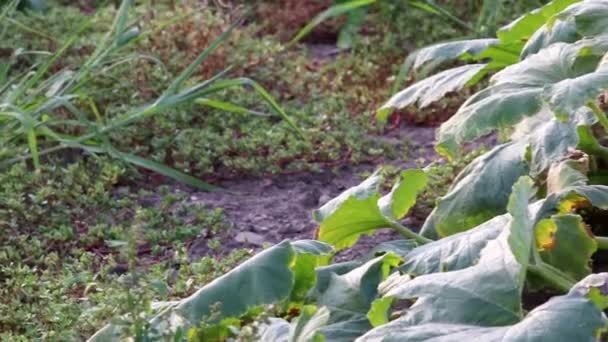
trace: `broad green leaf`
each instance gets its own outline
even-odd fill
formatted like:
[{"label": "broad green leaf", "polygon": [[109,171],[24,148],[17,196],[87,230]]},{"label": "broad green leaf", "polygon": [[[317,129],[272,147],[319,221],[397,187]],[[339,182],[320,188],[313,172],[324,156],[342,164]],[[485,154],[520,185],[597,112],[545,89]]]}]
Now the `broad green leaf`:
[{"label": "broad green leaf", "polygon": [[402,218],[414,203],[417,193],[426,185],[426,177],[422,171],[414,170],[403,171],[399,182],[388,195],[380,198],[379,186],[382,180],[378,172],[375,173],[359,185],[351,188],[313,212],[314,219],[320,224],[318,239],[333,245],[338,250],[354,245],[361,234],[371,234],[377,229],[390,227],[393,221]]},{"label": "broad green leaf", "polygon": [[412,85],[391,97],[378,111],[377,115],[377,119],[381,121],[386,121],[392,109],[400,109],[410,105],[417,104],[421,109],[442,98],[448,93],[461,89],[471,80],[479,75],[486,65],[484,64],[470,64],[446,70],[435,75],[420,81]]},{"label": "broad green leaf", "polygon": [[608,321],[602,311],[606,302],[606,291],[608,279],[608,274],[602,273],[589,276],[579,283],[566,295],[553,298],[544,304],[534,309],[522,320],[512,325],[492,327],[481,322],[471,321],[455,324],[444,322],[431,322],[419,325],[412,325],[405,321],[398,320],[375,329],[357,340],[357,342],[380,341],[384,342],[401,341],[492,341],[537,342],[552,341],[559,342],[584,341],[593,342],[599,340],[599,334],[604,331]]},{"label": "broad green leaf", "polygon": [[331,246],[319,241],[311,240],[302,240],[291,243],[294,250],[298,255],[295,262],[292,267],[295,276],[294,285],[290,298],[291,301],[302,301],[308,292],[316,284],[316,275],[315,268],[326,265],[329,261],[334,250]]},{"label": "broad green leaf", "polygon": [[[159,339],[167,336],[171,336],[179,329],[186,331],[192,327],[196,327],[204,320],[209,324],[216,324],[226,318],[239,316],[256,306],[275,303],[289,298],[296,284],[300,272],[310,272],[314,273],[314,269],[293,268],[297,263],[298,258],[312,255],[323,255],[319,252],[320,244],[313,250],[309,248],[312,244],[308,241],[296,243],[300,252],[288,241],[284,241],[261,252],[229,272],[206,285],[192,295],[178,302],[170,303],[149,320],[152,337]],[[113,340],[120,336],[121,327],[111,324],[98,331],[90,341],[104,341]]]},{"label": "broad green leaf", "polygon": [[452,186],[446,195],[440,198],[435,208],[427,218],[421,230],[423,235],[431,238],[438,237],[443,237],[467,230],[478,225],[495,216],[505,213],[511,186],[522,176],[528,174],[529,169],[525,159],[525,142],[519,142],[500,145],[476,159],[465,168],[454,181]]},{"label": "broad green leaf", "polygon": [[315,288],[311,293],[310,298],[315,300],[315,304],[329,310],[329,319],[321,326],[317,326],[317,332],[324,337],[326,341],[351,341],[369,330],[371,326],[366,316],[373,301],[377,298],[378,286],[388,275],[391,270],[398,265],[401,259],[390,252],[365,262],[357,261],[346,262],[317,268],[317,283]]},{"label": "broad green leaf", "polygon": [[589,110],[578,111],[577,115],[570,117],[565,123],[557,119],[549,109],[545,108],[535,116],[526,118],[516,126],[510,138],[515,141],[524,141],[528,144],[529,154],[528,160],[530,168],[530,174],[535,177],[540,175],[547,171],[552,164],[561,160],[572,150],[578,146],[580,141],[578,130],[578,126],[589,126],[594,124],[596,120]]},{"label": "broad green leaf", "polygon": [[371,307],[367,315],[367,317],[372,326],[375,327],[388,323],[389,319],[387,314],[391,306],[393,301],[393,297],[384,297],[376,300],[372,302]]},{"label": "broad green leaf", "polygon": [[555,84],[550,85],[543,90],[543,98],[559,119],[567,120],[569,116],[585,105],[590,101],[595,101],[596,97],[605,89],[608,88],[608,63],[601,63],[598,67],[598,71],[575,78],[563,80]]},{"label": "broad green leaf", "polygon": [[537,53],[544,48],[552,44],[560,42],[569,43],[575,42],[579,37],[576,31],[576,26],[573,20],[561,21],[551,23],[551,25],[545,24],[542,28],[535,32],[533,36],[528,40],[521,53],[520,59],[526,59],[527,57]]},{"label": "broad green leaf", "polygon": [[415,303],[397,320],[374,329],[360,340],[365,340],[371,336],[382,336],[397,327],[436,323],[463,324],[473,323],[490,326],[512,324],[517,322],[522,318],[521,297],[533,240],[533,225],[528,208],[529,198],[533,195],[532,180],[523,176],[514,186],[509,201],[508,210],[512,217],[507,228],[502,230],[497,238],[489,242],[482,251],[478,262],[472,266],[460,270],[422,275],[408,281],[397,283],[383,296],[404,300],[415,299]]},{"label": "broad green leaf", "polygon": [[390,193],[384,196],[379,200],[378,204],[383,214],[387,217],[397,220],[402,219],[414,205],[416,201],[417,194],[426,187],[428,180],[424,171],[417,169],[409,169],[401,172],[399,179],[392,189]]},{"label": "broad green leaf", "polygon": [[334,274],[331,278],[325,291],[318,296],[317,301],[317,305],[322,306],[327,306],[332,313],[332,316],[345,315],[349,315],[355,313],[365,315],[369,309],[372,302],[376,297],[378,284],[384,280],[388,275],[390,270],[398,265],[400,258],[391,253],[389,253],[369,261],[345,274],[339,275]]},{"label": "broad green leaf", "polygon": [[556,215],[550,218],[540,221],[535,228],[536,240],[542,260],[546,262],[566,273],[575,279],[580,280],[591,273],[590,263],[591,257],[597,249],[597,244],[593,237],[580,216],[569,214],[564,215]]},{"label": "broad green leaf", "polygon": [[333,245],[338,250],[354,245],[361,234],[371,233],[376,229],[388,226],[387,220],[381,213],[377,203],[380,198],[379,187],[382,177],[377,173],[375,173],[359,185],[347,190],[320,208],[313,212],[313,217],[320,225],[318,239]]},{"label": "broad green leaf", "polygon": [[[489,46],[474,57],[477,60],[490,59],[485,71],[498,70],[518,62],[524,46],[529,39],[533,39],[540,28],[555,15],[571,4],[579,0],[556,0],[549,3],[540,8],[523,15],[508,25],[498,30],[497,33],[498,43]],[[534,52],[538,52],[539,49]]]},{"label": "broad green leaf", "polygon": [[391,241],[383,242],[374,247],[364,256],[360,260],[364,261],[368,261],[384,254],[391,252],[396,255],[402,258],[418,246],[416,242],[412,240],[395,240]]},{"label": "broad green leaf", "polygon": [[365,316],[360,317],[362,318],[348,320],[335,323],[326,326],[319,329],[319,334],[324,337],[324,341],[331,342],[351,342],[371,329],[371,325]]},{"label": "broad green leaf", "polygon": [[421,246],[416,248],[404,256],[404,263],[400,268],[401,271],[413,275],[418,275],[457,270],[472,266],[478,261],[481,252],[489,242],[497,238],[500,233],[509,223],[511,219],[509,214],[504,214],[493,218],[470,230],[453,235]]},{"label": "broad green leaf", "polygon": [[552,17],[566,8],[570,5],[581,0],[555,0],[550,2],[542,7],[524,15],[502,28],[497,32],[497,36],[502,43],[518,43],[522,47],[528,39]]},{"label": "broad green leaf", "polygon": [[[330,312],[330,317],[326,325],[318,330],[328,341],[351,341],[371,328],[370,324],[366,316],[378,294],[378,285],[388,277],[390,271],[400,263],[400,258],[391,253],[389,253],[371,260],[348,272],[340,275],[336,274],[332,275],[324,291],[317,296],[316,305],[325,306]],[[349,329],[350,333],[345,333],[345,329]]]},{"label": "broad green leaf", "polygon": [[608,33],[608,2],[601,0],[587,0],[575,4],[567,8],[556,16],[557,20],[565,21],[572,20],[576,26],[576,30],[581,36],[588,37],[598,36]]},{"label": "broad green leaf", "polygon": [[[437,150],[450,158],[457,153],[459,145],[500,128],[508,128],[529,116],[537,114],[543,106],[543,100],[547,101],[552,109],[557,111],[556,115],[564,121],[564,111],[573,116],[578,108],[594,95],[597,89],[604,85],[603,77],[596,76],[592,77],[593,83],[583,86],[581,90],[576,90],[577,78],[594,71],[605,51],[594,43],[599,41],[592,39],[573,44],[557,43],[546,48],[515,65],[511,65],[493,76],[491,80],[491,86],[475,94],[462,105],[456,114],[439,128],[437,140]],[[585,58],[579,58],[581,51],[585,51]],[[592,76],[587,76],[581,82]],[[593,46],[593,51],[589,50]]]}]

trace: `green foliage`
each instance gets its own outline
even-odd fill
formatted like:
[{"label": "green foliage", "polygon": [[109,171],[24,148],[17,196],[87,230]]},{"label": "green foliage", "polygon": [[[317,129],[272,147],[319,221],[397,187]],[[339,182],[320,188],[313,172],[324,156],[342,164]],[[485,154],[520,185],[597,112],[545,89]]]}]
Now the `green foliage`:
[{"label": "green foliage", "polygon": [[[412,206],[417,193],[426,185],[428,178],[421,170],[405,170],[388,195],[381,197],[382,176],[376,172],[361,184],[345,191],[316,211],[314,217],[320,225],[318,238],[335,246],[337,250],[352,247],[362,233],[372,233],[381,228],[390,228],[407,237],[406,241],[394,241],[370,252],[371,256],[316,268],[316,280],[303,282],[309,290],[303,301],[284,303],[290,296],[282,291],[277,303],[286,308],[296,305],[301,308],[296,317],[287,314],[288,309],[262,325],[259,335],[262,340],[273,338],[278,341],[321,340],[337,341],[466,340],[561,341],[602,339],[608,325],[604,311],[608,298],[606,273],[592,274],[591,266],[597,248],[606,248],[597,216],[608,210],[608,186],[589,183],[606,166],[606,148],[601,145],[602,125],[608,121],[596,97],[608,88],[604,81],[604,63],[608,45],[601,23],[604,16],[588,14],[602,12],[597,0],[588,0],[569,6],[575,1],[555,1],[522,17],[499,31],[496,40],[435,47],[421,55],[417,68],[433,68],[456,56],[485,64],[456,85],[451,84],[452,78],[436,78],[412,85],[390,101],[384,109],[435,100],[448,89],[479,81],[478,75],[495,72],[488,86],[472,96],[438,132],[438,151],[454,158],[461,144],[494,130],[500,130],[508,141],[479,156],[464,168],[423,226],[421,236],[399,222]],[[577,36],[574,41],[543,40],[548,45],[529,55],[523,54],[526,43],[539,30],[549,29],[566,20],[573,20]],[[527,312],[524,308],[533,290],[541,288],[564,293]],[[284,242],[261,253],[258,258],[290,243]],[[285,269],[283,260],[265,267]],[[279,286],[270,279],[262,285],[270,289]],[[216,296],[212,294],[204,302],[207,306]],[[289,287],[292,281],[288,279],[281,285]]]},{"label": "green foliage", "polygon": [[[463,170],[448,193],[440,199],[437,207],[425,222],[422,234],[433,237],[446,236],[472,227],[494,216],[505,212],[508,190],[519,176],[530,174],[541,183],[548,182],[544,175],[552,163],[560,161],[577,147],[597,158],[605,159],[606,154],[593,135],[586,134],[588,128],[598,122],[605,122],[605,115],[595,104],[596,97],[608,86],[604,79],[606,45],[603,31],[592,26],[595,19],[587,11],[601,11],[594,2],[585,1],[571,5],[574,1],[554,1],[521,17],[498,31],[496,40],[473,40],[434,46],[421,50],[409,62],[413,70],[426,72],[454,57],[467,61],[488,62],[476,75],[472,74],[454,84],[455,78],[441,78],[444,73],[458,72],[462,68],[475,68],[480,64],[468,64],[448,70],[414,84],[394,96],[379,111],[378,118],[385,119],[391,109],[417,103],[424,106],[442,96],[444,89],[455,89],[478,80],[481,75],[491,71],[500,70],[490,78],[489,86],[470,97],[450,120],[441,125],[437,135],[437,150],[450,159],[456,155],[461,144],[496,130],[510,134],[509,141],[480,157]],[[571,23],[575,32],[574,38],[536,40],[536,35],[558,27],[560,22]],[[490,194],[480,189],[493,186],[497,191]],[[526,42],[535,46],[535,53],[528,53]],[[578,28],[574,18],[577,14],[580,24]]]},{"label": "green foliage", "polygon": [[[43,164],[41,173],[30,172],[24,164],[16,164],[0,175],[0,261],[3,266],[0,271],[0,313],[1,338],[10,340],[46,338],[56,340],[78,340],[88,337],[112,316],[126,314],[133,317],[150,310],[149,304],[152,300],[180,298],[193,292],[196,284],[203,284],[224,273],[247,255],[248,251],[238,250],[221,258],[216,258],[230,227],[224,220],[221,209],[211,210],[202,206],[188,203],[188,194],[161,187],[158,193],[143,189],[138,190],[118,184],[129,175],[124,166],[103,158],[98,160],[83,160],[63,167],[60,162]],[[199,236],[209,236],[209,256],[190,262],[184,246]]]},{"label": "green foliage", "polygon": [[475,26],[453,14],[455,9],[452,3],[438,3],[432,0],[412,0],[395,3],[373,0],[334,0],[334,5],[319,14],[305,26],[298,31],[288,45],[293,45],[312,32],[314,28],[326,20],[346,14],[347,19],[340,31],[337,42],[338,48],[349,48],[353,45],[356,35],[363,25],[370,6],[375,5],[383,9],[397,6],[401,10],[414,12],[418,15],[425,14],[436,17],[440,21],[444,21],[465,30],[467,34],[483,34],[496,27],[510,9],[501,2],[497,1],[483,1],[480,5],[470,0],[467,5],[469,11],[481,13]]},{"label": "green foliage", "polygon": [[[41,66],[33,66],[29,72],[11,79],[6,77],[17,56],[4,69],[4,82],[0,88],[2,99],[0,117],[2,121],[3,137],[9,142],[25,140],[28,147],[28,153],[5,161],[4,165],[21,160],[32,159],[35,168],[40,170],[40,156],[67,148],[78,148],[92,154],[106,154],[136,166],[151,170],[193,186],[208,190],[213,188],[196,178],[157,162],[132,154],[119,151],[110,142],[109,135],[120,128],[151,117],[170,109],[230,88],[247,86],[252,88],[270,107],[280,117],[304,139],[304,134],[261,86],[248,78],[223,79],[229,68],[218,72],[208,79],[183,89],[184,83],[229,35],[239,22],[232,25],[213,41],[182,71],[178,74],[154,101],[135,108],[127,108],[113,118],[103,118],[90,96],[91,89],[87,87],[100,69],[112,67],[119,52],[129,44],[141,38],[139,27],[128,25],[128,16],[132,1],[124,0],[118,10],[110,30],[93,51],[76,70],[63,69],[46,77],[51,67],[77,40],[82,29],[76,30]],[[88,104],[92,113],[84,113],[83,103]],[[60,117],[61,110],[70,114],[68,118]],[[57,125],[68,132],[55,129]]]}]

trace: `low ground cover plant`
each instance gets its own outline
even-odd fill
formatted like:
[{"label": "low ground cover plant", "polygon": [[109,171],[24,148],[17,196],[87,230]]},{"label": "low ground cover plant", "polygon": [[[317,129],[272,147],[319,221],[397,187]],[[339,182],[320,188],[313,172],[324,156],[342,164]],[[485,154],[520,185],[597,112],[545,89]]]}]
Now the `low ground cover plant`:
[{"label": "low ground cover plant", "polygon": [[[416,196],[428,185],[424,170],[404,170],[389,193],[381,194],[382,176],[377,172],[312,213],[319,225],[317,240],[285,241],[270,247],[180,302],[158,302],[139,336],[212,341],[237,336],[252,336],[261,341],[451,341],[455,340],[514,341],[597,341],[605,337],[608,321],[603,311],[608,307],[608,273],[595,273],[608,246],[604,219],[608,205],[608,188],[605,184],[606,147],[602,145],[608,129],[602,94],[608,86],[607,66],[608,41],[605,20],[608,15],[607,0],[556,0],[521,17],[497,32],[497,38],[439,44],[418,52],[407,62],[411,70],[424,75],[456,58],[467,63],[418,81],[394,96],[379,110],[378,119],[386,121],[392,109],[413,105],[425,106],[466,85],[473,84],[492,73],[488,85],[471,96],[437,132],[437,150],[448,158],[456,158],[462,144],[497,130],[504,142],[476,158],[462,171],[417,233],[400,222],[416,202]],[[381,244],[359,259],[338,263],[330,263],[335,252],[352,247],[362,234],[371,234],[382,228],[394,229],[406,239]],[[96,333],[91,340],[102,341],[130,334],[123,324],[117,320]],[[264,305],[274,305],[272,311],[260,312]]]}]

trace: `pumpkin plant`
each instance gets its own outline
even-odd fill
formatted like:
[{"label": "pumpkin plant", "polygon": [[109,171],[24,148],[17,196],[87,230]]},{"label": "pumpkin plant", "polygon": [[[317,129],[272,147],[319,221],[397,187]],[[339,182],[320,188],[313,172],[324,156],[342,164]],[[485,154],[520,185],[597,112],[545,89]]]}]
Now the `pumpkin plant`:
[{"label": "pumpkin plant", "polygon": [[[404,170],[388,195],[380,192],[382,178],[378,172],[314,211],[313,218],[320,224],[316,241],[285,241],[268,249],[180,302],[162,303],[149,320],[149,335],[180,340],[201,337],[201,321],[239,331],[241,316],[261,305],[275,304],[283,314],[258,321],[257,339],[261,341],[442,341],[472,340],[493,341],[597,341],[605,337],[608,321],[603,311],[608,307],[608,273],[593,273],[592,265],[598,255],[608,249],[604,219],[608,206],[608,188],[605,176],[608,151],[602,144],[608,125],[599,97],[608,86],[608,1],[592,0],[583,1],[557,0],[523,16],[497,32],[497,38],[439,44],[420,51],[407,60],[409,69],[422,76],[456,58],[467,63],[419,81],[398,93],[379,110],[378,118],[385,121],[392,109],[412,105],[426,106],[449,92],[474,83],[493,73],[487,86],[469,98],[452,118],[439,127],[436,150],[450,159],[457,155],[461,144],[499,129],[507,140],[476,159],[462,171],[418,232],[400,223],[415,203],[417,193],[427,185],[424,170]],[[362,234],[371,234],[382,228],[393,229],[405,238],[381,244],[362,257],[345,262],[331,263],[333,254],[354,245]],[[124,331],[117,320],[95,335],[92,340],[113,340]],[[541,305],[530,305],[533,294],[554,295]]]}]

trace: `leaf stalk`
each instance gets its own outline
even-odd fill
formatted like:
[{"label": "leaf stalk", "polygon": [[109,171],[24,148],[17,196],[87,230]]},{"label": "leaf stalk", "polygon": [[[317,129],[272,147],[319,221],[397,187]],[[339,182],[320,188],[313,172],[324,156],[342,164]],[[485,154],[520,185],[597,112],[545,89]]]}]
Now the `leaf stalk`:
[{"label": "leaf stalk", "polygon": [[394,221],[390,223],[390,227],[398,232],[402,235],[410,239],[414,239],[417,243],[422,244],[426,244],[431,242],[434,241],[416,233],[410,229],[404,226],[397,222]]},{"label": "leaf stalk", "polygon": [[538,265],[528,265],[528,271],[533,274],[541,278],[545,281],[552,287],[559,290],[564,292],[568,292],[575,284],[570,278],[562,272],[549,265],[545,263],[542,263]]},{"label": "leaf stalk", "polygon": [[608,250],[608,237],[598,236],[596,236],[595,239],[597,246],[599,250]]},{"label": "leaf stalk", "polygon": [[608,133],[608,119],[605,114],[604,111],[599,108],[596,103],[592,100],[587,103],[588,108],[590,108],[600,123],[603,127],[605,132]]}]

